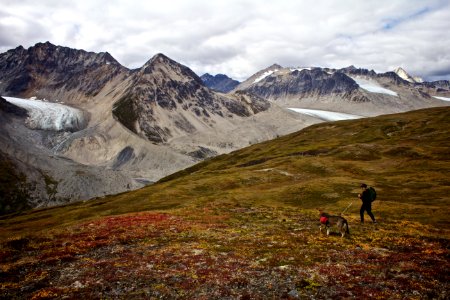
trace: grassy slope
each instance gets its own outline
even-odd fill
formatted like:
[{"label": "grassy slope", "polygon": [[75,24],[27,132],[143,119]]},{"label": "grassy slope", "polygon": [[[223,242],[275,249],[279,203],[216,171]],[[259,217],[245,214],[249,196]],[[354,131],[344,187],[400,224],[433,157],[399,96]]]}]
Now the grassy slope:
[{"label": "grassy slope", "polygon": [[[266,296],[280,297],[289,293],[307,297],[348,297],[362,293],[371,297],[442,297],[449,288],[448,264],[450,171],[450,108],[436,108],[359,120],[319,124],[290,135],[217,157],[172,175],[149,187],[136,191],[63,207],[34,211],[0,220],[0,237],[4,246],[0,256],[4,281],[0,291],[9,296],[19,293],[18,281],[29,287],[28,295],[38,298],[47,294],[95,297],[104,290],[121,295],[181,297],[199,297],[204,294],[217,297]],[[317,207],[337,214],[351,204],[345,215],[350,222],[352,237],[345,239],[317,235]],[[378,199],[374,204],[374,212],[380,222],[379,226],[358,225],[359,201],[356,197],[361,181],[377,187]],[[68,282],[62,270],[73,268],[84,270]],[[120,286],[133,279],[133,288],[127,290]],[[108,266],[107,271],[97,271],[100,263]],[[329,268],[325,274],[321,273],[324,263]],[[151,267],[142,269],[142,262]],[[101,278],[94,284],[92,277]],[[127,213],[153,211],[139,214]]]}]

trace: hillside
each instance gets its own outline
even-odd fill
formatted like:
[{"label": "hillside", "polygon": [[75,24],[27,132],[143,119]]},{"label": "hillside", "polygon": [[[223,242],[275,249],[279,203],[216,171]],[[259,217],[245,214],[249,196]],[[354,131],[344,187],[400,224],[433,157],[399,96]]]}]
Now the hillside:
[{"label": "hillside", "polygon": [[[0,219],[1,296],[5,298],[23,297],[122,298],[221,298],[240,299],[267,298],[306,298],[310,299],[351,298],[363,295],[368,299],[391,298],[429,298],[444,299],[449,297],[449,214],[450,192],[449,130],[450,108],[442,107],[356,120],[324,123],[311,126],[295,133],[213,158],[162,179],[157,183],[139,190],[71,205],[33,211]],[[318,208],[337,214],[348,208],[344,215],[349,220],[351,236],[343,239],[337,235],[325,236],[318,233]],[[372,208],[380,224],[359,224],[359,201],[356,197],[361,181],[377,188],[378,198]]]}]

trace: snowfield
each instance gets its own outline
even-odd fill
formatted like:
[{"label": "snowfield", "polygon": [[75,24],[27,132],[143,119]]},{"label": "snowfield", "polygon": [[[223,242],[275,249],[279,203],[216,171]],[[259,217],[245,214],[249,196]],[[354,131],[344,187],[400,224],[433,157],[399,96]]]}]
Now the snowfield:
[{"label": "snowfield", "polygon": [[377,82],[372,80],[364,79],[357,77],[351,77],[361,88],[367,91],[374,93],[378,93],[385,94],[398,97],[397,93],[391,90],[384,88],[377,83]]},{"label": "snowfield", "polygon": [[355,119],[364,118],[364,116],[349,114],[337,112],[328,111],[311,109],[295,108],[288,108],[288,109],[296,112],[299,113],[311,116],[326,121],[335,121],[344,120]]},{"label": "snowfield", "polygon": [[27,110],[29,114],[29,116],[26,121],[27,126],[33,129],[38,129],[58,131],[76,131],[81,129],[84,127],[86,122],[83,111],[63,104],[46,102],[40,100],[30,99],[24,99],[12,97],[2,97],[7,101],[15,105],[23,108]]},{"label": "snowfield", "polygon": [[310,67],[301,67],[297,68],[290,68],[291,73],[292,72],[296,71],[300,71],[299,72],[303,70],[307,70],[311,71],[313,69]]},{"label": "snowfield", "polygon": [[278,71],[278,69],[274,70],[264,72],[261,76],[260,76],[255,79],[253,83],[256,83],[262,80],[268,76],[272,75],[273,73]]},{"label": "snowfield", "polygon": [[433,96],[433,98],[434,98],[445,101],[450,101],[450,98],[448,97]]}]

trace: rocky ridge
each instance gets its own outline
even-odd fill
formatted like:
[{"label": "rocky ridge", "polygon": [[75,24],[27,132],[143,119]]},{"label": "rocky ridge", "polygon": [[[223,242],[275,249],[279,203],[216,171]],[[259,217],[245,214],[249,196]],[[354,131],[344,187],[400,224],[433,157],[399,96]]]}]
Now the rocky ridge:
[{"label": "rocky ridge", "polygon": [[340,112],[370,116],[430,107],[449,105],[446,101],[433,98],[433,96],[450,96],[449,81],[430,82],[410,81],[404,79],[395,72],[377,73],[372,70],[357,68],[353,66],[340,69],[310,67],[286,68],[276,64],[258,72],[236,87],[234,91],[243,90],[252,93],[285,107],[296,107],[331,110]]},{"label": "rocky ridge", "polygon": [[224,93],[227,93],[234,89],[239,83],[239,81],[235,80],[234,80],[226,75],[222,74],[218,74],[214,75],[214,76],[208,73],[205,73],[200,77],[202,80],[205,86],[216,91]]}]

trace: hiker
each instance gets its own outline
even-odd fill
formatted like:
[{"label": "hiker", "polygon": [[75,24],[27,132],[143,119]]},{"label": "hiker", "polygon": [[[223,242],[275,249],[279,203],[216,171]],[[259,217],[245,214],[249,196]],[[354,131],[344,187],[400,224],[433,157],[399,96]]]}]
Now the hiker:
[{"label": "hiker", "polygon": [[362,193],[358,195],[362,202],[362,207],[361,205],[360,212],[361,224],[365,223],[364,222],[364,211],[367,211],[367,213],[370,217],[372,219],[373,223],[377,223],[373,214],[371,210],[371,204],[373,200],[370,192],[367,185],[363,182],[360,187],[363,189]]}]

